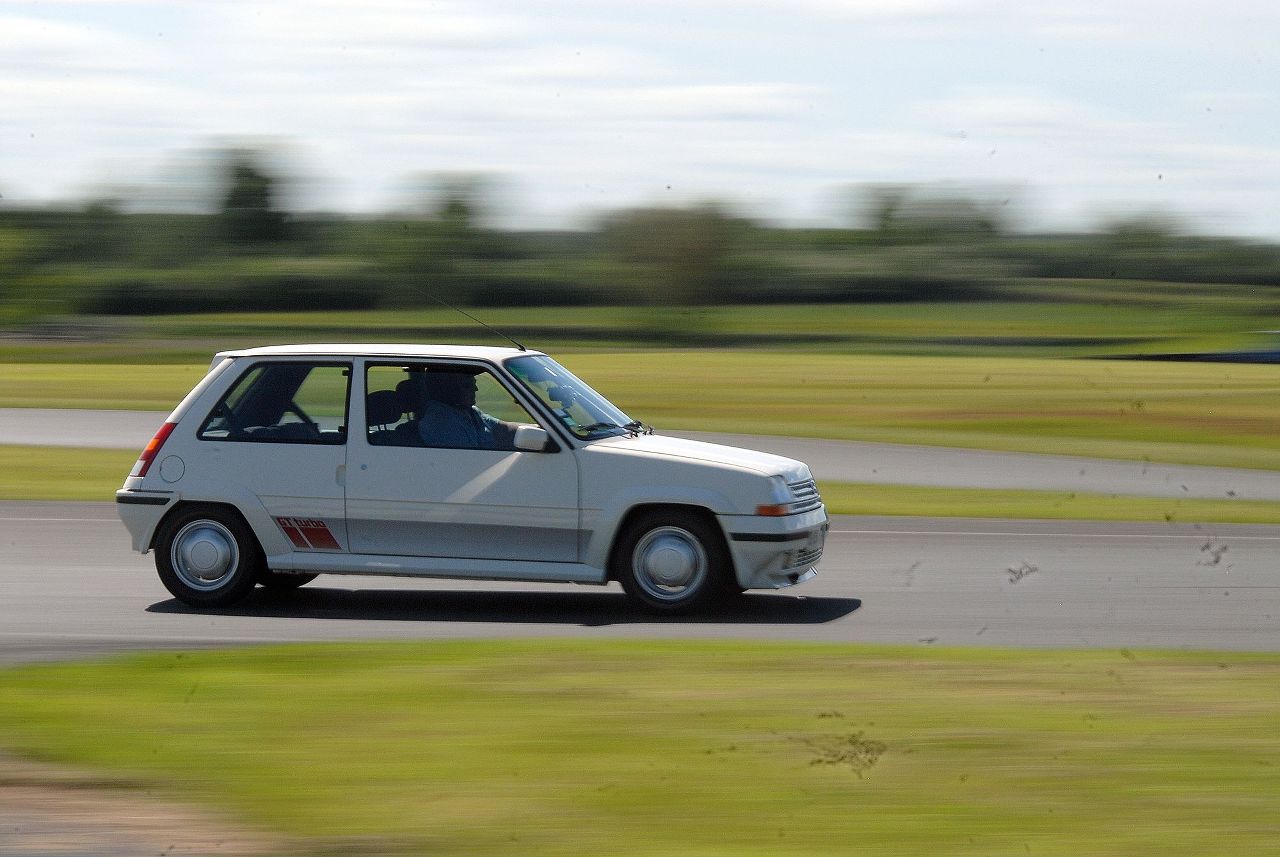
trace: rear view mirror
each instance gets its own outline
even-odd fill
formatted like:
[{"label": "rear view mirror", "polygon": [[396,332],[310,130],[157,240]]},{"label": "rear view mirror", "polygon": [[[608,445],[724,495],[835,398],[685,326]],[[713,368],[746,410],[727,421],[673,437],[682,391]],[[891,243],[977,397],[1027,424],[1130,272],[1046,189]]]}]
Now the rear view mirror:
[{"label": "rear view mirror", "polygon": [[565,407],[571,407],[577,400],[577,393],[573,388],[562,386],[554,386],[547,389],[547,395],[549,399],[558,403]]},{"label": "rear view mirror", "polygon": [[543,452],[547,450],[549,435],[543,428],[533,425],[521,425],[516,428],[513,444],[516,450],[536,452]]}]

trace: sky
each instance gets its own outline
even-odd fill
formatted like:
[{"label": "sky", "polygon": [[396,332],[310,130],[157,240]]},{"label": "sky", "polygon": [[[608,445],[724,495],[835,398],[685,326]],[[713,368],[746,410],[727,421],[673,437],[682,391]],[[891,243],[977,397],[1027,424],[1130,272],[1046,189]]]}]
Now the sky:
[{"label": "sky", "polygon": [[274,0],[0,1],[0,206],[122,196],[156,207],[195,205],[211,196],[199,177],[208,152],[230,146],[259,146],[289,181],[292,208],[360,212],[402,210],[417,200],[425,174],[461,172],[491,175],[498,207],[512,226],[572,226],[603,210],[635,205],[687,205],[715,199],[759,220],[792,225],[849,222],[855,188],[877,183],[932,184],[1006,198],[1027,228],[1076,229],[1149,213],[1172,218],[1194,231],[1280,240],[1280,9],[1275,0],[1062,0],[1052,3],[1009,0],[481,0]]}]

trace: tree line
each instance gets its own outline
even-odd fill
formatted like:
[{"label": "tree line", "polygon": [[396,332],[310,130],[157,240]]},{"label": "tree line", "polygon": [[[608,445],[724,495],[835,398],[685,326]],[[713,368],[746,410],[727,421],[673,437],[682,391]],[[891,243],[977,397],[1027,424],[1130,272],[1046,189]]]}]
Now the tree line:
[{"label": "tree line", "polygon": [[226,311],[421,307],[444,303],[466,306],[624,305],[657,307],[773,303],[1037,300],[1036,283],[1118,284],[1230,284],[1267,288],[1280,286],[1280,244],[1191,235],[1159,217],[1136,217],[1081,234],[1037,234],[1018,230],[1002,200],[926,186],[884,185],[860,188],[851,198],[849,224],[842,228],[780,228],[741,217],[722,204],[615,210],[581,230],[511,231],[487,226],[485,182],[477,177],[441,176],[421,212],[370,216],[290,213],[280,203],[282,187],[251,151],[226,152],[223,187],[214,210],[203,214],[137,213],[117,199],[39,208],[0,204],[0,324],[9,328],[64,315],[135,315]]}]

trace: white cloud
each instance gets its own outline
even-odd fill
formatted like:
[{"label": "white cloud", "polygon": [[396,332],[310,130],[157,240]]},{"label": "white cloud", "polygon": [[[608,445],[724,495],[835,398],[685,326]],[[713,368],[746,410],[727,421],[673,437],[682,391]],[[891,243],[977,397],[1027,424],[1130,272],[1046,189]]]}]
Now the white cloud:
[{"label": "white cloud", "polygon": [[744,7],[771,7],[796,15],[817,15],[839,19],[869,19],[904,20],[925,17],[954,16],[967,14],[1001,4],[996,0],[692,0],[679,5],[698,7],[735,8],[740,10]]},{"label": "white cloud", "polygon": [[525,186],[531,208],[568,217],[579,208],[715,196],[754,201],[759,213],[805,216],[832,185],[862,181],[1003,182],[1041,187],[1046,210],[1069,213],[1130,196],[1185,209],[1236,210],[1243,229],[1280,232],[1280,214],[1263,197],[1280,191],[1275,110],[1280,68],[1270,49],[1280,29],[1280,7],[1252,0],[1217,8],[1186,0],[1058,3],[993,0],[660,0],[647,4],[577,0],[451,2],[303,0],[193,0],[181,3],[56,2],[12,5],[0,20],[0,127],[4,132],[0,187],[6,198],[57,198],[95,181],[163,160],[174,151],[248,137],[289,142],[321,180],[312,189],[316,206],[376,208],[400,198],[406,176],[429,170],[498,170]]},{"label": "white cloud", "polygon": [[237,39],[247,39],[287,52],[298,49],[322,50],[364,48],[382,52],[410,51],[421,52],[444,48],[483,49],[514,42],[528,33],[518,16],[477,13],[470,5],[443,3],[396,2],[392,0],[368,0],[356,6],[341,0],[279,0],[267,4],[233,5],[230,9],[214,6],[204,9],[205,20]]},{"label": "white cloud", "polygon": [[33,78],[48,76],[66,77],[70,75],[138,72],[155,70],[156,54],[137,41],[103,29],[86,25],[21,16],[0,16],[0,70]]}]

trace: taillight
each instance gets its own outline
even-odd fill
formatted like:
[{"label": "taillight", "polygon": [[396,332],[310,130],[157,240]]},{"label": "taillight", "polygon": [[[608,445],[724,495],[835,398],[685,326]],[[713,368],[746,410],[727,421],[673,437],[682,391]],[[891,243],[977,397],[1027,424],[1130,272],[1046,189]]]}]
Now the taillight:
[{"label": "taillight", "polygon": [[176,427],[176,423],[166,422],[160,428],[146,446],[134,466],[130,474],[131,477],[144,477],[165,442]]}]

